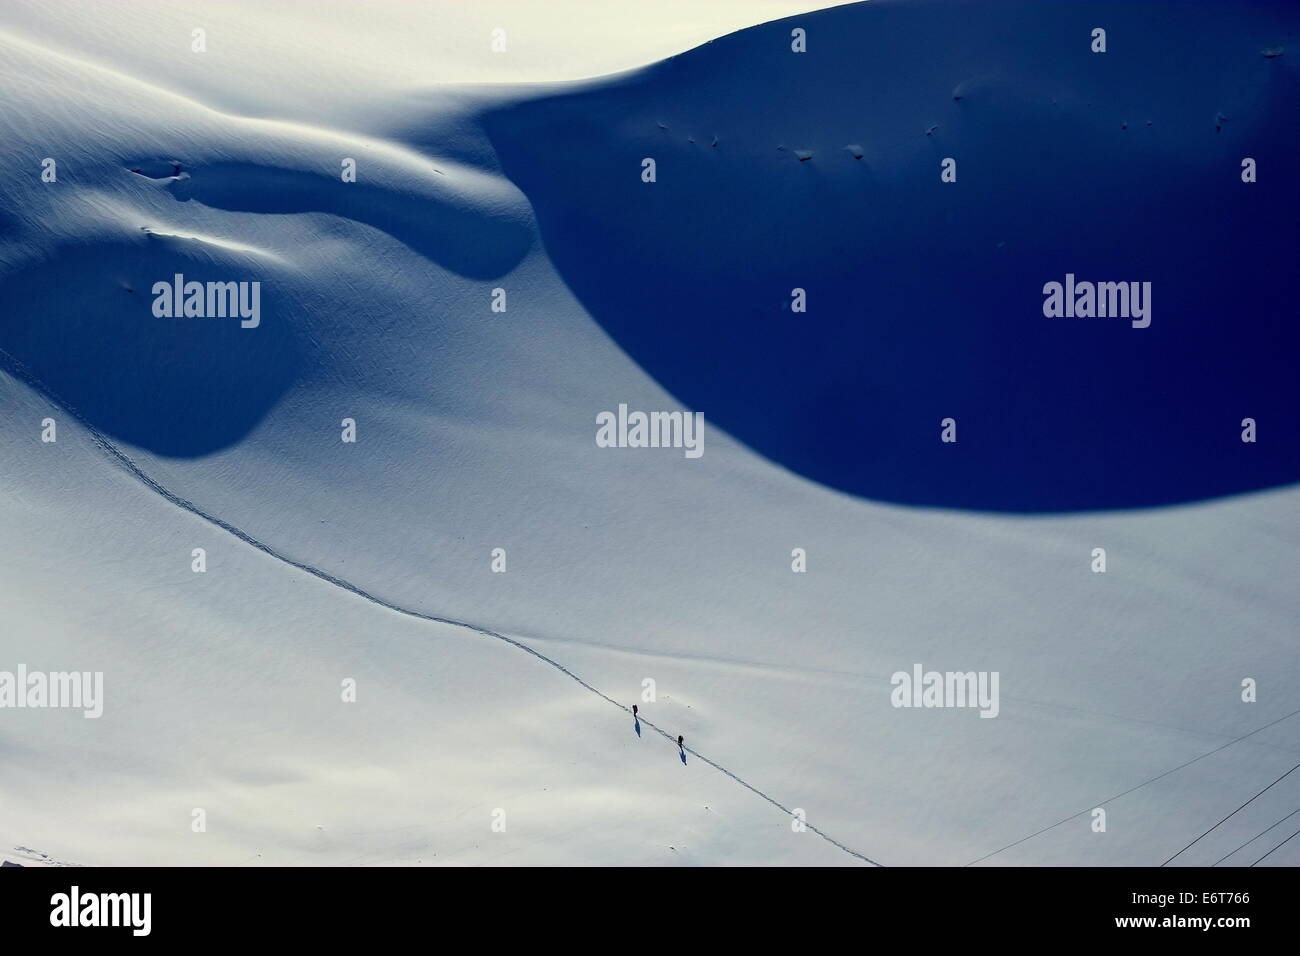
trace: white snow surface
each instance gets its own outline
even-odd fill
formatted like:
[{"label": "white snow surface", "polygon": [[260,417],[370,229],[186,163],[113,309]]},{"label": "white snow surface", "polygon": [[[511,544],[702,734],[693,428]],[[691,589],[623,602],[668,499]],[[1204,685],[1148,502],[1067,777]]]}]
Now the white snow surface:
[{"label": "white snow surface", "polygon": [[[29,291],[70,350],[82,324],[135,309],[146,323],[149,284],[184,268],[262,280],[264,328],[292,330],[279,389],[236,439],[195,455],[168,455],[92,426],[11,366],[0,365],[0,669],[103,671],[106,711],[97,721],[70,710],[0,710],[0,857],[85,864],[521,864],[1098,865],[1159,863],[1298,761],[1296,636],[1300,493],[1294,487],[1160,509],[1024,517],[904,507],[844,496],[784,470],[709,425],[704,457],[597,449],[593,416],[602,409],[682,407],[604,333],[551,265],[526,198],[504,175],[474,112],[557,89],[532,85],[626,71],[729,32],[815,6],[795,3],[501,4],[52,3],[0,6],[0,225],[6,311]],[[1000,672],[1001,714],[891,707],[889,675],[913,667]],[[1293,809],[1300,792],[1294,775],[1179,860],[1210,863]],[[357,157],[365,199],[340,198],[339,160]],[[810,14],[808,22],[852,24],[871,4]],[[780,41],[799,20],[752,28],[740,42]],[[189,52],[191,26],[207,28],[209,54]],[[1240,702],[1239,679],[1259,679],[1259,703]],[[58,185],[39,181],[44,156],[59,160]],[[1108,574],[1088,571],[1095,546],[1108,548]],[[1108,833],[1091,832],[1091,808],[1108,808]],[[508,30],[508,53],[490,53],[490,30]],[[509,290],[509,312],[488,310],[495,287]],[[339,442],[341,419],[357,420],[357,444]],[[790,573],[794,547],[807,549],[808,573]],[[39,441],[44,417],[58,421],[57,444]],[[1271,844],[1272,834],[1231,860],[1247,863]],[[1267,862],[1300,863],[1299,840]],[[191,572],[191,549],[207,549],[207,573]],[[489,568],[496,547],[508,551],[507,574]],[[355,704],[339,699],[346,678],[358,682]],[[206,810],[206,833],[191,830],[193,809]],[[643,679],[656,681],[657,700],[641,702]],[[791,827],[795,807],[816,830]],[[634,733],[631,704],[650,722]]]}]

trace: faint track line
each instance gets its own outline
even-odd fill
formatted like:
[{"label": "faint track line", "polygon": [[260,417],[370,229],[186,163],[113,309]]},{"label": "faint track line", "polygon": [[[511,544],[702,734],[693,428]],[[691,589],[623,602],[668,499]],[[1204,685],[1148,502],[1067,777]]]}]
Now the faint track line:
[{"label": "faint track line", "polygon": [[[519,640],[485,627],[404,607],[373,594],[357,585],[315,566],[285,555],[239,528],[169,490],[145,472],[139,465],[92,425],[73,407],[61,399],[17,359],[0,348],[0,358],[12,374],[59,403],[85,428],[100,449],[143,484],[170,503],[208,522],[270,557],[385,609],[408,617],[468,630],[506,643],[538,659],[566,676],[587,690],[632,716],[631,709],[603,692],[560,663]],[[682,749],[744,787],[788,816],[792,816],[792,810],[720,764],[690,748]],[[845,853],[876,866],[883,865],[830,836],[812,824],[805,822],[805,827]],[[675,745],[676,738],[637,714],[638,720]]]}]

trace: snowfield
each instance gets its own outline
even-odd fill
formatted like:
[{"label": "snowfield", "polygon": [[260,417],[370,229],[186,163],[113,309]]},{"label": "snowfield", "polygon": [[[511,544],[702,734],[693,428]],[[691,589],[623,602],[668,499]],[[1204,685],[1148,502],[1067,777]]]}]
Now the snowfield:
[{"label": "snowfield", "polygon": [[[1283,4],[873,1],[815,11],[800,3],[565,3],[535,4],[4,3],[0,26],[0,670],[103,672],[103,710],[0,707],[0,857],[23,863],[237,865],[1159,865],[1300,761],[1300,437],[1294,300],[1299,11]],[[1278,783],[1173,860],[1248,865],[1294,831],[1300,772]],[[1066,276],[1153,282],[1153,320],[1045,318],[1041,288]],[[597,446],[597,416],[619,408],[704,412],[704,453]],[[998,708],[895,706],[893,674],[923,670],[997,673]],[[155,283],[260,282],[260,318],[156,316]],[[1260,865],[1300,864],[1299,838]],[[1258,159],[1259,182],[1240,181],[1240,157]],[[1109,52],[1089,52],[1095,26],[1107,28]],[[939,442],[944,417],[956,418],[959,442]],[[1239,441],[1246,416],[1259,421],[1258,443]],[[791,312],[793,288],[807,289],[808,312]]]}]

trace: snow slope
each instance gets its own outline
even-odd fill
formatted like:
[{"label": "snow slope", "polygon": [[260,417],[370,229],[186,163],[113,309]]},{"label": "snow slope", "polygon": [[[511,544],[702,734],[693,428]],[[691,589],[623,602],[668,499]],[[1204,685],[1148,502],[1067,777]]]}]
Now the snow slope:
[{"label": "snow slope", "polygon": [[[470,64],[420,82],[403,56],[390,74],[360,64],[406,23],[401,12],[363,25],[349,6],[273,45],[251,6],[214,5],[213,62],[188,52],[183,8],[131,13],[110,29],[102,7],[6,6],[0,17],[4,189],[0,193],[1,668],[103,670],[109,699],[99,721],[66,711],[0,710],[0,843],[80,863],[489,863],[1104,864],[1161,862],[1297,761],[1297,510],[1293,351],[1277,269],[1294,258],[1294,193],[1275,176],[1243,188],[1233,158],[1249,148],[1267,171],[1294,156],[1295,63],[1258,51],[1295,42],[1296,14],[1268,5],[1051,4],[957,5],[877,0],[747,29],[644,70],[562,86],[428,86],[430,80],[538,79],[536,63]],[[1048,328],[1038,289],[1067,270],[1156,279],[1153,327]],[[194,279],[262,281],[263,324],[153,318],[148,289],[177,272]],[[594,417],[618,406],[705,411],[706,454],[597,448]],[[913,666],[1001,673],[1000,715],[891,707],[889,676]],[[1294,809],[1300,789],[1289,778],[1179,859],[1211,863]],[[935,463],[942,414],[962,420],[962,460]],[[1114,44],[1096,75],[1080,54],[1099,15]],[[1258,447],[1234,445],[1241,405],[1264,409]],[[1196,255],[1218,262],[1183,299],[1173,285]],[[429,7],[424,29],[486,33]],[[811,288],[806,317],[781,310],[793,285]],[[940,186],[938,159],[960,156],[959,183]],[[1209,441],[1193,426],[1217,413],[1229,438]],[[1095,209],[1070,210],[1081,181],[1095,185]],[[1148,430],[1118,427],[1136,403],[1149,410]],[[1051,168],[1005,165],[1041,145]],[[1248,863],[1274,843],[1276,831],[1227,860]],[[1219,307],[1236,302],[1254,320],[1244,333]],[[788,52],[792,27],[808,29],[809,54]],[[645,155],[659,157],[659,182],[639,181]],[[1259,679],[1259,702],[1240,701],[1241,678]],[[1092,833],[1088,810],[1107,807],[1108,832]],[[1107,574],[1089,572],[1092,548],[1107,548]],[[58,159],[59,182],[39,181],[44,156]],[[326,94],[317,79],[337,68],[348,80]],[[342,158],[358,160],[358,183],[339,181]],[[794,547],[807,549],[809,573],[790,573]],[[59,421],[58,443],[39,441],[44,417]],[[356,419],[357,444],[339,442],[342,419]],[[208,810],[207,833],[191,832],[192,808]],[[492,548],[507,550],[508,572],[491,572]],[[357,703],[339,701],[344,678],[358,681]],[[1198,188],[1215,215],[1186,212]],[[494,288],[507,290],[508,312],[489,310]]]}]

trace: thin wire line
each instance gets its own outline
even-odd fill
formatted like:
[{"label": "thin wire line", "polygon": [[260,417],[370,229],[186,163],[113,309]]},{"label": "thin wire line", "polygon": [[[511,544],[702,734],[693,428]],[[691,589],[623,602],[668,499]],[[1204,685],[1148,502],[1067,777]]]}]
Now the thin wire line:
[{"label": "thin wire line", "polygon": [[1253,867],[1266,858],[1294,837],[1300,834],[1300,830],[1297,830],[1276,846],[1250,865]]},{"label": "thin wire line", "polygon": [[1039,835],[1091,811],[1094,808],[1109,803],[1210,756],[1232,745],[1255,735],[1300,713],[1298,709],[1248,733],[1227,742],[1182,764],[1134,786],[1118,794],[1092,804],[1088,807],[1052,824],[1044,827],[1020,839],[1007,844],[963,866],[971,866],[1031,839]]},{"label": "thin wire line", "polygon": [[1300,762],[1286,772],[1218,822],[1160,865],[1165,866],[1219,826],[1264,793],[1300,767]]},{"label": "thin wire line", "polygon": [[1250,839],[1216,861],[1212,866],[1216,866],[1245,847],[1254,842],[1267,833],[1278,826],[1297,813],[1300,813],[1300,808],[1298,808],[1260,833]]}]

